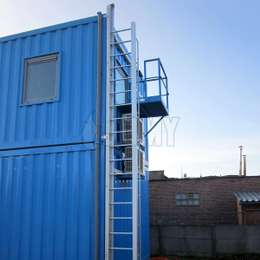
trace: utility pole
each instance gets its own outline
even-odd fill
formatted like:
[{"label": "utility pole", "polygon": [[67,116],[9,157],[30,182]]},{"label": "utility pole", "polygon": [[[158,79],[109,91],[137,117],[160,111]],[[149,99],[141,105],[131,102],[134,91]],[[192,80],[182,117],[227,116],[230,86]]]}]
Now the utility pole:
[{"label": "utility pole", "polygon": [[243,175],[246,176],[247,174],[247,168],[246,159],[246,155],[243,155]]},{"label": "utility pole", "polygon": [[243,162],[242,161],[243,147],[242,145],[239,146],[240,152],[240,164],[239,171],[239,175],[242,176],[242,168]]},{"label": "utility pole", "polygon": [[183,166],[181,164],[181,176],[182,180],[184,177],[183,170]]}]

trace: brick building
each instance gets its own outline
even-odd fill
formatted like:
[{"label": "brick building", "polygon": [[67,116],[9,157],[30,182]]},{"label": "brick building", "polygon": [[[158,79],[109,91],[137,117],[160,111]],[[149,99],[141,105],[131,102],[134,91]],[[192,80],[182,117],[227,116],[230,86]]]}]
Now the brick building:
[{"label": "brick building", "polygon": [[151,172],[152,177],[150,181],[150,208],[151,224],[154,225],[160,224],[179,225],[203,225],[226,224],[238,224],[238,219],[237,200],[234,192],[260,192],[260,176],[233,176],[213,177],[191,178],[180,179],[170,178],[155,178],[156,173]]}]

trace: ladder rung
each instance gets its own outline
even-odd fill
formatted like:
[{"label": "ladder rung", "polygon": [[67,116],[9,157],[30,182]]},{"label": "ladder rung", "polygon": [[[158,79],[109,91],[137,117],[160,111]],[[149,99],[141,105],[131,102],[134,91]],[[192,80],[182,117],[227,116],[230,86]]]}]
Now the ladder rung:
[{"label": "ladder rung", "polygon": [[115,134],[124,133],[130,133],[133,131],[129,130],[120,130],[122,131],[117,131],[111,132],[111,134]]},{"label": "ladder rung", "polygon": [[128,65],[123,65],[111,67],[111,71],[112,70],[120,68],[131,67],[131,65],[127,64]]},{"label": "ladder rung", "polygon": [[133,174],[109,174],[112,176],[116,176],[120,177],[127,176],[131,176]]},{"label": "ladder rung", "polygon": [[111,80],[111,82],[115,82],[120,81],[131,79],[131,77],[123,77],[125,78],[115,79]]},{"label": "ladder rung", "polygon": [[145,82],[150,81],[156,81],[160,79],[161,78],[154,76],[156,77],[151,77],[145,78],[144,82],[145,80]]},{"label": "ladder rung", "polygon": [[119,104],[112,105],[109,107],[116,107],[121,106],[132,105],[132,103],[123,103]]},{"label": "ladder rung", "polygon": [[118,232],[114,231],[116,232],[110,232],[110,234],[115,235],[132,235],[132,232]]},{"label": "ladder rung", "polygon": [[110,217],[111,220],[130,220],[133,218],[131,217]]},{"label": "ladder rung", "polygon": [[128,31],[132,30],[130,29],[132,28],[127,28],[125,29],[115,30],[110,33],[118,33]]},{"label": "ladder rung", "polygon": [[110,190],[132,190],[132,187],[113,187],[115,188],[111,188]]},{"label": "ladder rung", "polygon": [[130,161],[133,159],[131,158],[123,158],[115,159],[116,158],[109,160],[113,162],[124,161]]},{"label": "ladder rung", "polygon": [[132,250],[132,248],[120,247],[110,247],[110,250]]},{"label": "ladder rung", "polygon": [[125,172],[121,173],[113,173],[110,175],[117,176],[121,176],[124,175],[122,176],[127,175],[132,175],[132,172]]},{"label": "ladder rung", "polygon": [[133,203],[131,202],[112,202],[109,204],[114,205],[130,205]]},{"label": "ladder rung", "polygon": [[128,147],[132,146],[132,143],[127,143],[129,144],[119,144],[111,145],[111,147],[121,147],[130,146]]},{"label": "ladder rung", "polygon": [[133,53],[129,52],[122,52],[124,53],[114,54],[109,57],[114,57],[127,56]]},{"label": "ladder rung", "polygon": [[123,41],[119,41],[111,42],[111,45],[117,45],[126,43],[130,43],[133,41],[129,40],[125,40]]},{"label": "ladder rung", "polygon": [[127,90],[125,91],[111,92],[109,93],[112,95],[122,94],[131,92],[133,90]]},{"label": "ladder rung", "polygon": [[[118,177],[123,176],[131,176],[134,174],[131,172],[113,172],[115,173],[110,173],[110,176],[120,176]],[[142,176],[144,173],[143,172],[139,170],[138,173],[139,176]],[[124,190],[125,188],[120,189],[122,188],[118,188],[118,190]],[[133,188],[126,188],[127,189],[125,190],[130,190]],[[116,187],[115,189],[111,189],[113,190],[117,190]]]},{"label": "ladder rung", "polygon": [[132,117],[118,117],[110,119],[111,121],[120,120],[128,119],[132,119]]}]

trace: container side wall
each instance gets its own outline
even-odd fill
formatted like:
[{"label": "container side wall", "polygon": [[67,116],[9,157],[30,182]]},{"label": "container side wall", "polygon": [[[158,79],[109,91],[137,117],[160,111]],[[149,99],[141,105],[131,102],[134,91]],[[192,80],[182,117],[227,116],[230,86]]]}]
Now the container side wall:
[{"label": "container side wall", "polygon": [[[16,38],[12,37],[8,40],[4,41],[0,39],[0,87],[1,91],[0,100],[0,143],[1,149],[17,148],[33,146],[41,146],[73,143],[93,141],[95,138],[95,102],[97,59],[97,20],[92,18],[89,22],[76,23],[67,24],[65,28],[60,26],[54,27],[50,30],[39,30],[38,33],[28,33]],[[24,77],[24,62],[26,58],[50,54],[53,53],[59,53],[58,78],[59,95],[57,101],[32,105],[22,105],[22,97]]]},{"label": "container side wall", "polygon": [[93,243],[94,239],[94,184],[94,152],[89,150],[75,150],[73,151],[38,153],[23,155],[23,154],[5,157],[0,157],[0,207],[1,211],[0,218],[0,259],[11,260],[33,260],[37,259],[48,260],[56,259],[69,260],[87,260],[94,259],[94,247]]}]

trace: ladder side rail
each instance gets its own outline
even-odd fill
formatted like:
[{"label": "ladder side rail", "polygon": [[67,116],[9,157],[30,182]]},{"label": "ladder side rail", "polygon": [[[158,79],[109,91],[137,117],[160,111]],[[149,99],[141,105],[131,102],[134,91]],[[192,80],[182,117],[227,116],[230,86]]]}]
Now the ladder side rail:
[{"label": "ladder side rail", "polygon": [[111,210],[111,206],[110,201],[112,192],[111,191],[111,179],[110,172],[112,171],[111,166],[110,160],[112,155],[111,142],[111,135],[110,137],[111,128],[112,108],[111,110],[112,101],[111,103],[112,98],[110,94],[111,88],[111,80],[112,76],[110,68],[112,67],[111,60],[112,62],[111,55],[111,33],[113,29],[114,11],[114,5],[109,5],[107,9],[107,67],[106,77],[107,75],[106,83],[106,170],[105,179],[106,183],[105,190],[106,188],[105,205],[105,260],[109,260],[113,259],[112,251],[111,253],[110,249],[111,245],[110,238],[110,226]]},{"label": "ladder side rail", "polygon": [[132,55],[131,64],[132,64],[131,69],[131,87],[132,91],[131,95],[132,117],[132,204],[132,234],[133,232],[132,241],[132,249],[133,247],[132,256],[132,260],[138,260],[138,202],[138,170],[139,172],[138,165],[138,151],[137,144],[138,146],[137,129],[137,72],[137,66],[136,62],[137,58],[136,41],[136,26],[133,21],[131,24],[131,36],[132,42],[131,51]]},{"label": "ladder side rail", "polygon": [[[141,144],[139,138],[139,136],[137,142],[138,164],[137,164],[138,169],[137,180],[138,192],[137,197],[138,195],[138,203],[137,208],[138,214],[137,212],[138,220],[137,232],[138,236],[137,240],[138,246],[138,256],[137,254],[138,259],[141,259],[142,255],[141,254],[142,243],[141,238],[141,229],[142,231],[141,220],[141,182],[142,168],[140,164],[141,163],[139,159],[139,152],[141,151],[142,154]],[[136,74],[137,84],[136,90],[137,96],[137,120],[141,122],[140,113],[140,96],[141,92],[140,88],[142,87],[140,79],[139,68],[139,61],[140,63],[139,56],[139,50],[140,50],[139,46],[139,42],[135,34],[136,40],[136,56],[137,54],[136,61],[136,66],[137,64],[136,70],[137,76]],[[137,122],[137,132],[138,136],[139,134],[138,126],[139,122]],[[141,131],[141,135],[143,134],[143,130],[142,128]],[[140,135],[141,140],[143,139]],[[142,123],[142,127],[143,129],[143,124]]]}]

